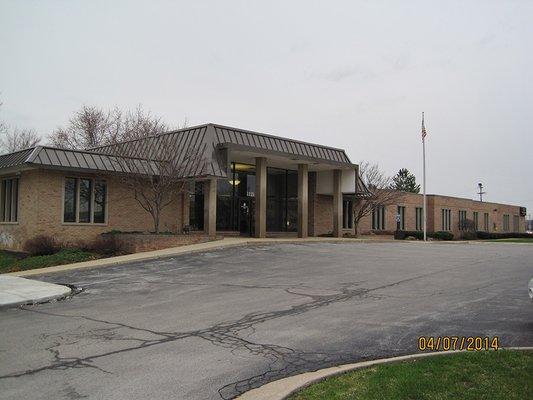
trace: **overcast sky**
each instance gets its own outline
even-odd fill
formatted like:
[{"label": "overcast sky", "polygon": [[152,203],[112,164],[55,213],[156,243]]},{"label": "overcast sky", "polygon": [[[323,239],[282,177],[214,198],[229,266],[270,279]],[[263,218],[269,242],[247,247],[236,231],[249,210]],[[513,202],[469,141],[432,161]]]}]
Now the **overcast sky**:
[{"label": "overcast sky", "polygon": [[140,104],[175,125],[187,118],[192,125],[213,122],[344,148],[354,163],[363,160],[377,162],[391,175],[404,166],[422,180],[420,125],[421,111],[426,111],[428,192],[476,199],[477,182],[485,184],[488,201],[507,202],[528,207],[528,214],[533,212],[532,158],[533,150],[533,1],[319,1],[123,1],[0,1],[0,97],[3,102],[0,119],[14,126],[34,128],[44,137],[84,104],[128,109]]}]

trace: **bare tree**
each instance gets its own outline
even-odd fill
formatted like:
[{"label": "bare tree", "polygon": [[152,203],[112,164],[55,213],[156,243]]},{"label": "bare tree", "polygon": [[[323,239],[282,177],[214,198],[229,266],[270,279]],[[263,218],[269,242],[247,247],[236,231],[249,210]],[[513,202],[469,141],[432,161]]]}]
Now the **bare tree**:
[{"label": "bare tree", "polygon": [[17,128],[11,129],[6,128],[1,132],[0,141],[0,147],[5,153],[10,153],[25,149],[34,147],[40,143],[41,138],[35,130],[29,129],[21,129]]},{"label": "bare tree", "polygon": [[354,221],[355,231],[358,232],[358,225],[362,218],[372,213],[375,208],[379,206],[385,206],[395,204],[403,198],[403,192],[391,189],[391,178],[387,176],[380,169],[378,164],[373,164],[363,161],[359,165],[359,173],[361,178],[370,192],[369,196],[359,199],[354,208]]},{"label": "bare tree", "polygon": [[[49,140],[55,147],[74,149],[87,149],[150,136],[155,136],[173,129],[160,118],[147,111],[140,105],[132,111],[125,112],[118,108],[107,111],[97,107],[85,105],[73,115],[66,127],[59,127],[49,136]],[[187,127],[187,120],[175,129]]]},{"label": "bare tree", "polygon": [[[41,141],[41,138],[34,129],[29,129],[10,128],[7,124],[0,120],[0,153],[10,153],[29,148],[34,147]],[[0,107],[4,104],[0,102]]]},{"label": "bare tree", "polygon": [[86,149],[102,145],[113,143],[120,134],[121,130],[122,116],[122,112],[117,109],[109,111],[105,111],[97,107],[84,105],[81,109],[74,114],[66,127],[59,127],[48,137],[51,144],[59,148],[78,149]]},{"label": "bare tree", "polygon": [[[63,148],[80,149],[89,149],[94,148],[116,157],[116,161],[124,172],[121,179],[131,189],[135,199],[153,218],[155,232],[160,233],[160,219],[163,210],[170,205],[177,195],[188,188],[188,181],[183,179],[185,170],[194,162],[192,153],[178,160],[171,140],[172,134],[162,134],[172,130],[160,117],[154,115],[139,105],[135,110],[125,112],[117,108],[108,111],[92,106],[84,106],[74,114],[66,128],[58,128],[49,138],[53,145]],[[178,128],[186,128],[186,121]]]},{"label": "bare tree", "polygon": [[191,148],[188,153],[181,157],[176,156],[176,150],[173,145],[173,134],[162,134],[152,138],[142,145],[142,153],[133,153],[131,149],[137,146],[133,145],[137,140],[112,146],[112,154],[117,155],[117,162],[125,172],[122,176],[122,180],[133,193],[135,199],[145,211],[152,216],[155,234],[160,233],[160,221],[163,210],[171,204],[179,194],[188,191],[190,181],[187,177],[187,172],[195,168],[202,160],[198,149]]}]

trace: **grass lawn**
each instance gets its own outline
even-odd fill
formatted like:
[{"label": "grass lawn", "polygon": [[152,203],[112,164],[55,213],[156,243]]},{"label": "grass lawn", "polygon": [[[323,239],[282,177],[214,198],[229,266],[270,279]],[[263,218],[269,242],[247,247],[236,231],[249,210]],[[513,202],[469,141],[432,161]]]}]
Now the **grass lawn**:
[{"label": "grass lawn", "polygon": [[368,400],[408,399],[413,400],[437,400],[452,399],[463,400],[492,399],[496,400],[533,399],[533,351],[521,351],[499,350],[498,351],[459,353],[432,357],[392,364],[386,364],[354,371],[327,379],[311,386],[291,396],[289,400],[343,400],[347,399]]},{"label": "grass lawn", "polygon": [[501,242],[520,243],[526,243],[533,244],[533,238],[507,238],[503,239],[495,239],[485,240],[483,241],[492,242]]},{"label": "grass lawn", "polygon": [[15,254],[8,252],[0,251],[0,273],[14,272],[19,271],[54,266],[91,260],[101,257],[96,254],[76,249],[63,249],[53,255],[35,256],[21,258],[19,254]]}]

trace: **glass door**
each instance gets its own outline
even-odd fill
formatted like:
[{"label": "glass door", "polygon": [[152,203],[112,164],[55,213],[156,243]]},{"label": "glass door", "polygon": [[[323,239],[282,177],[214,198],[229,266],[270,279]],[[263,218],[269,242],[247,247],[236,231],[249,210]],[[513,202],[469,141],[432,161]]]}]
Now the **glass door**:
[{"label": "glass door", "polygon": [[253,236],[254,232],[254,198],[250,197],[240,197],[238,204],[239,205],[238,220],[239,231],[242,236]]}]

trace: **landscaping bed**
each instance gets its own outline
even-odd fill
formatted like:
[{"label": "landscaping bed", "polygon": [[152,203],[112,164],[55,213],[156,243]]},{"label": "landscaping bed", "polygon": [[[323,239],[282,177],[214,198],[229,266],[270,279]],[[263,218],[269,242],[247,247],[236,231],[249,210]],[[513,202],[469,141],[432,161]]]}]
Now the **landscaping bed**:
[{"label": "landscaping bed", "polygon": [[[60,243],[51,237],[42,235],[32,238],[26,242],[24,248],[25,252],[13,252],[0,250],[0,273],[6,273],[54,266],[87,261],[96,259],[181,246],[211,241],[213,238],[201,233],[182,234],[164,233],[159,234],[136,232],[123,232],[114,231],[100,235],[94,241],[74,243]],[[221,239],[220,236],[214,239]]]},{"label": "landscaping bed", "polygon": [[46,255],[35,255],[37,256],[15,254],[5,251],[0,251],[0,273],[6,273],[48,267],[92,260],[99,258],[102,256],[95,253],[85,251],[78,249],[61,249],[57,253]]},{"label": "landscaping bed", "polygon": [[353,399],[364,400],[420,399],[433,400],[455,399],[460,400],[491,399],[498,400],[533,399],[533,351],[521,351],[499,350],[498,351],[470,352],[442,355],[403,362],[387,364],[357,370],[329,378],[308,387],[292,395],[289,400],[316,400],[320,399],[337,400]]}]

